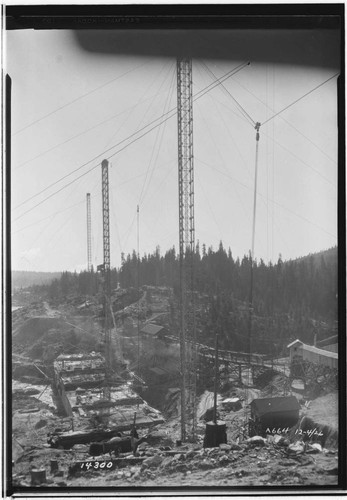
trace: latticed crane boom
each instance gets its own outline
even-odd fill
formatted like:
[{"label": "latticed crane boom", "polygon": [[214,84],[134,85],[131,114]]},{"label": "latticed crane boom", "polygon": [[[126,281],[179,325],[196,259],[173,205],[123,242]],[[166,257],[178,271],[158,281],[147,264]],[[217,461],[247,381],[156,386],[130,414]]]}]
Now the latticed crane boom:
[{"label": "latticed crane boom", "polygon": [[192,413],[191,437],[195,440],[196,426],[196,345],[195,310],[194,289],[194,263],[195,241],[194,198],[194,173],[193,150],[193,105],[192,82],[192,61],[188,58],[178,58],[177,63],[177,105],[178,127],[178,158],[179,180],[179,241],[180,263],[180,348],[181,370],[181,437],[184,442],[187,437],[186,427],[188,422],[187,405]]},{"label": "latticed crane boom", "polygon": [[108,168],[109,164],[108,160],[104,159],[101,164],[102,170],[102,204],[103,226],[103,285],[104,307],[104,320],[105,342],[105,357],[106,365],[105,396],[110,398],[110,389],[109,387],[111,375],[111,366],[112,362],[111,357],[111,324],[112,320],[111,309],[111,294],[110,259],[110,240],[109,207],[109,183]]},{"label": "latticed crane boom", "polygon": [[91,240],[91,198],[90,193],[87,193],[86,196],[87,221],[87,266],[88,272],[90,272],[92,267],[92,261]]}]

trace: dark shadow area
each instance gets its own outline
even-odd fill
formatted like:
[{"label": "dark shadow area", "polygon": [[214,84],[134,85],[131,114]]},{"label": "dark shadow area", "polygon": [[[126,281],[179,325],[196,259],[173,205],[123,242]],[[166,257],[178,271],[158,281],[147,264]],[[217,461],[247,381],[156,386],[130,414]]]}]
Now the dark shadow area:
[{"label": "dark shadow area", "polygon": [[312,66],[338,68],[340,64],[340,30],[291,30],[287,29],[235,30],[131,30],[119,30],[83,30],[75,31],[76,40],[84,50],[97,54],[135,56],[172,57],[184,56],[194,58],[244,61],[249,60],[253,63],[264,63]]}]

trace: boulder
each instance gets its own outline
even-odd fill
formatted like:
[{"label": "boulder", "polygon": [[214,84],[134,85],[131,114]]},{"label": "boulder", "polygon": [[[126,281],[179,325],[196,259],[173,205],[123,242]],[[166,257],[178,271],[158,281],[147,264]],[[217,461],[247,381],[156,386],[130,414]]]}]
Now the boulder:
[{"label": "boulder", "polygon": [[306,452],[309,453],[318,453],[322,452],[322,447],[320,443],[312,443],[307,445],[307,449]]},{"label": "boulder", "polygon": [[230,459],[228,455],[227,454],[223,454],[223,455],[219,457],[218,462],[221,465],[227,465],[225,464],[229,463]]},{"label": "boulder", "polygon": [[175,465],[174,470],[176,472],[186,473],[188,471],[188,467],[187,464],[182,463],[178,463],[180,464]]},{"label": "boulder", "polygon": [[[279,446],[288,446],[289,444],[289,440],[283,436],[277,434],[273,436],[273,443]],[[269,440],[268,441],[269,443]]]},{"label": "boulder", "polygon": [[143,469],[148,468],[152,468],[159,467],[164,460],[164,457],[159,455],[154,455],[156,456],[149,457],[143,461],[142,466]]},{"label": "boulder", "polygon": [[288,447],[288,453],[292,455],[296,455],[304,453],[305,449],[305,446],[303,442],[302,441],[298,441],[298,442],[291,444]]},{"label": "boulder", "polygon": [[230,445],[223,443],[222,442],[219,446],[220,450],[223,451],[228,452],[233,448]]},{"label": "boulder", "polygon": [[173,463],[174,459],[171,457],[165,457],[163,461],[161,462],[160,467],[161,468],[163,469],[169,466]]},{"label": "boulder", "polygon": [[207,470],[213,467],[213,465],[211,461],[207,459],[205,459],[199,463],[199,468],[203,470]]},{"label": "boulder", "polygon": [[260,436],[254,436],[249,438],[245,441],[249,444],[257,446],[261,445],[261,446],[266,444],[267,440],[264,438]]},{"label": "boulder", "polygon": [[230,440],[229,443],[229,447],[230,445],[231,450],[241,450],[242,448],[243,447],[234,441]]},{"label": "boulder", "polygon": [[137,448],[137,454],[142,455],[140,454],[145,454],[145,453],[149,447],[147,444],[148,443],[141,443]]}]

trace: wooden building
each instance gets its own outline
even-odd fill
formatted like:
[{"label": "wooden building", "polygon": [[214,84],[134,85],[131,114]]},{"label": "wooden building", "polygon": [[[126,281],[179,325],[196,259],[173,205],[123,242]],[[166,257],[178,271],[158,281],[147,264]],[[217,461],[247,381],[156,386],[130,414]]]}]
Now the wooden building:
[{"label": "wooden building", "polygon": [[290,356],[290,362],[297,362],[301,360],[310,362],[316,364],[325,366],[336,369],[338,368],[338,353],[330,350],[323,349],[305,344],[297,339],[290,344],[286,347],[290,350],[289,358]]}]

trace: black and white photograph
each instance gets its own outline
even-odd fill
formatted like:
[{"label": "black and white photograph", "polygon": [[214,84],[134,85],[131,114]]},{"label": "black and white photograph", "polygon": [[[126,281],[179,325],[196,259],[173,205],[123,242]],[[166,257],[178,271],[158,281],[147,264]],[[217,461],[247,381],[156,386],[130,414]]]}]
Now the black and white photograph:
[{"label": "black and white photograph", "polygon": [[3,37],[3,196],[3,216],[7,311],[4,331],[6,416],[7,494],[61,494],[79,491],[86,495],[94,490],[113,494],[186,491],[207,494],[246,492],[334,492],[342,489],[345,451],[340,445],[345,429],[343,371],[346,341],[343,289],[345,267],[339,272],[344,206],[344,30],[344,5],[312,4],[305,10],[298,4],[287,10],[270,6],[182,6],[175,11],[168,6],[71,6],[60,13],[58,6],[6,7]]}]

